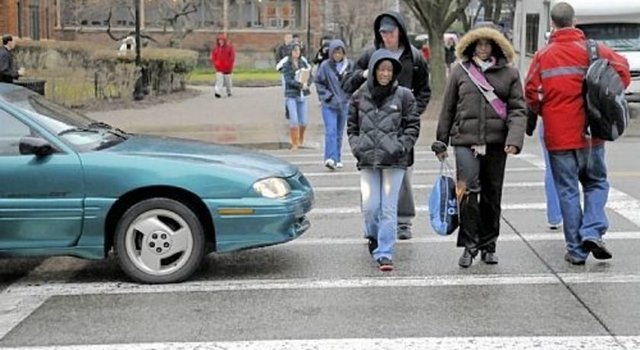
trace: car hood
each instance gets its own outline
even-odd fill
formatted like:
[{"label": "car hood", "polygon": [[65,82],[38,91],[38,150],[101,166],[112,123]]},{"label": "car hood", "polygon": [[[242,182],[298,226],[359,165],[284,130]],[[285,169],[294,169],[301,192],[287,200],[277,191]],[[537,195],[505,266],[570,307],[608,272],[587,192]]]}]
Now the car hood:
[{"label": "car hood", "polygon": [[627,59],[631,71],[636,71],[640,70],[640,52],[636,51],[618,51],[617,53],[621,55]]},{"label": "car hood", "polygon": [[253,173],[256,177],[277,176],[288,177],[293,175],[299,170],[295,166],[284,160],[272,156],[241,148],[197,141],[158,136],[140,135],[129,135],[128,140],[106,150],[124,155],[160,158],[169,160],[202,163],[219,165]]}]

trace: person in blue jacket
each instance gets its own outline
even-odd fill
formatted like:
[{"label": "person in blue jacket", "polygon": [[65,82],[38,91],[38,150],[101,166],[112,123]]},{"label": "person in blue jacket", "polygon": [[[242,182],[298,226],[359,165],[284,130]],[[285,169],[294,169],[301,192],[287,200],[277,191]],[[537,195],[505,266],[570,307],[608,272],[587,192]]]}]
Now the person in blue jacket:
[{"label": "person in blue jacket", "polygon": [[321,63],[318,69],[315,81],[316,89],[322,108],[322,115],[324,123],[325,133],[324,165],[328,168],[332,170],[343,167],[341,156],[342,141],[348,113],[348,104],[350,95],[342,89],[341,82],[344,76],[353,70],[353,62],[346,57],[346,51],[345,44],[340,40],[337,39],[330,42],[328,52],[329,58]]}]

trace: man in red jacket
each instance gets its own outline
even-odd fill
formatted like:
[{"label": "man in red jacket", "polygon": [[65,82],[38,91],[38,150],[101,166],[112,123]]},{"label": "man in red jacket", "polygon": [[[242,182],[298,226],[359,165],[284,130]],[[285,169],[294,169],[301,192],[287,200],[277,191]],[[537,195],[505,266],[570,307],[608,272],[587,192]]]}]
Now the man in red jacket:
[{"label": "man in red jacket", "polygon": [[[575,14],[573,8],[565,2],[559,2],[551,9],[551,18],[554,29],[547,46],[536,53],[530,66],[525,87],[527,104],[532,111],[542,116],[544,125],[544,140],[549,152],[551,167],[560,202],[566,246],[565,261],[575,265],[583,265],[591,252],[596,259],[609,259],[613,256],[601,240],[609,226],[605,210],[609,189],[605,159],[604,141],[596,138],[590,139],[585,136],[585,105],[582,90],[583,80],[589,63],[586,38],[583,32],[575,27]],[[598,44],[599,56],[609,60],[627,87],[630,82],[629,66],[625,58],[619,55],[603,44]],[[582,186],[584,198],[584,212],[581,208],[579,182]]]},{"label": "man in red jacket", "polygon": [[216,78],[214,90],[215,97],[220,98],[224,86],[226,89],[227,96],[231,96],[231,91],[232,83],[231,76],[235,61],[235,50],[232,44],[227,39],[226,34],[220,34],[217,38],[216,44],[212,50],[211,55],[211,62],[216,72]]}]

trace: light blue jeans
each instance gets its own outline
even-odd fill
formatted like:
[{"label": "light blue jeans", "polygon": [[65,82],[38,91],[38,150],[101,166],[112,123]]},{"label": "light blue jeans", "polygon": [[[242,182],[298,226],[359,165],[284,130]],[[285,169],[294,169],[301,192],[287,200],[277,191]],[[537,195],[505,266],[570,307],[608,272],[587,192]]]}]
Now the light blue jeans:
[{"label": "light blue jeans", "polygon": [[343,136],[348,114],[348,104],[345,104],[342,109],[333,108],[322,106],[322,115],[324,123],[325,137],[324,160],[332,159],[336,162],[341,162],[341,151]]},{"label": "light blue jeans", "polygon": [[544,130],[543,123],[539,122],[539,135],[540,143],[545,162],[545,173],[544,184],[546,201],[547,211],[546,209],[547,218],[547,222],[552,225],[559,225],[562,221],[562,214],[560,210],[560,206],[558,196],[551,169],[549,155],[544,140]]},{"label": "light blue jeans", "polygon": [[307,104],[307,100],[306,96],[300,96],[296,97],[287,97],[286,100],[287,109],[289,113],[289,126],[291,127],[306,126],[308,123]]},{"label": "light blue jeans", "polygon": [[[609,227],[605,209],[608,197],[609,185],[607,178],[607,170],[605,160],[605,149],[603,144],[590,148],[565,151],[549,151],[553,175],[558,193],[560,205],[564,223],[563,225],[566,245],[568,252],[578,259],[586,260],[589,253],[581,247],[584,240],[599,240]],[[582,184],[584,200],[584,209],[581,208],[580,189],[578,184]]]},{"label": "light blue jeans", "polygon": [[363,168],[361,171],[361,183],[362,209],[364,220],[364,226],[365,238],[372,238],[377,240],[378,246],[373,252],[373,258],[377,260],[384,257],[390,259],[393,257],[397,226],[397,209],[400,186],[404,177],[405,169],[395,168],[379,169]]}]

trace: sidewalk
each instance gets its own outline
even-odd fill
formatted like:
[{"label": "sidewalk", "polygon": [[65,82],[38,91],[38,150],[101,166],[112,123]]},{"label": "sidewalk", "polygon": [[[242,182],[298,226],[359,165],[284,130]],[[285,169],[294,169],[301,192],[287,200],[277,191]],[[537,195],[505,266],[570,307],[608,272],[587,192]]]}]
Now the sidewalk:
[{"label": "sidewalk", "polygon": [[[215,98],[212,86],[192,86],[191,88],[201,90],[202,94],[193,98],[174,103],[163,103],[144,109],[128,109],[104,112],[89,113],[90,117],[100,120],[130,132],[155,134],[251,147],[271,149],[288,147],[287,123],[284,114],[284,99],[281,87],[234,88],[232,97]],[[316,96],[312,95],[309,99],[309,137],[322,132],[322,124]]]},{"label": "sidewalk", "polygon": [[[196,139],[211,142],[263,149],[285,149],[289,147],[287,121],[284,116],[284,99],[281,87],[234,87],[232,97],[214,98],[212,86],[192,86],[191,88],[202,91],[201,95],[175,103],[163,103],[146,108],[128,109],[88,113],[90,117],[113,125],[129,132],[153,134],[184,138]],[[322,149],[323,141],[323,124],[317,94],[313,90],[308,99],[309,121],[304,148]],[[421,130],[417,147],[428,147],[435,138],[435,125],[440,106],[430,106],[422,117]],[[635,118],[626,132],[625,137],[640,137],[640,119]],[[348,145],[344,145],[342,150],[348,150]]]}]

